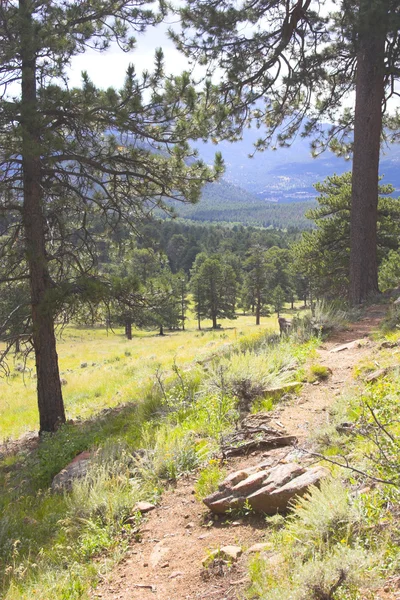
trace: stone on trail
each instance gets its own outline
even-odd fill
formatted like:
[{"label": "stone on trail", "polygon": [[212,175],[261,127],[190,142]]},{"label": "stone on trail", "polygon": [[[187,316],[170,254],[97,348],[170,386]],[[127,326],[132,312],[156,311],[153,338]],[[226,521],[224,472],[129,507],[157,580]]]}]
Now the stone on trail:
[{"label": "stone on trail", "polygon": [[134,513],[135,512],[139,512],[143,514],[147,513],[155,509],[157,507],[153,504],[145,501],[139,501],[141,502],[137,502],[133,508]]},{"label": "stone on trail", "polygon": [[366,344],[366,340],[364,339],[359,339],[337,346],[330,350],[331,353],[337,353],[342,351],[347,350],[358,348],[359,348]]},{"label": "stone on trail", "polygon": [[382,368],[373,372],[366,376],[365,381],[366,382],[372,382],[384,376],[388,373],[388,368]]},{"label": "stone on trail", "polygon": [[253,510],[271,515],[281,512],[287,511],[290,501],[295,498],[304,495],[310,486],[314,485],[318,485],[321,480],[329,475],[329,471],[325,468],[321,467],[317,467],[306,470],[303,474],[296,477],[283,486],[271,491],[269,487],[265,487],[251,495],[247,499]]},{"label": "stone on trail", "polygon": [[[206,497],[203,501],[214,514],[223,514],[233,509],[240,509],[247,502],[255,512],[265,513],[271,515],[288,511],[290,502],[294,497],[304,495],[311,485],[318,485],[321,479],[329,475],[329,471],[322,467],[307,468],[295,463],[287,463],[268,470],[264,469],[248,474],[247,478],[242,478],[243,470],[229,475],[220,485],[218,491]],[[232,481],[238,481],[237,473],[241,474],[240,481],[232,487]]]},{"label": "stone on trail", "polygon": [[236,545],[229,545],[222,547],[220,550],[220,554],[224,558],[228,560],[232,560],[235,562],[241,556],[242,552],[243,552],[241,547]]}]

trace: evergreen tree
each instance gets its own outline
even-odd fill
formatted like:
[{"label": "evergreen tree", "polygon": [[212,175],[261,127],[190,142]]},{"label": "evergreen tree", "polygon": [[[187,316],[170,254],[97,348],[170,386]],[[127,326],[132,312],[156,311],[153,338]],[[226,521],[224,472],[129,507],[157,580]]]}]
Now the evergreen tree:
[{"label": "evergreen tree", "polygon": [[[208,74],[218,68],[220,106],[217,113],[221,126],[220,136],[236,140],[251,119],[266,133],[257,143],[258,149],[288,144],[299,133],[314,136],[313,151],[317,154],[328,147],[340,154],[353,156],[352,199],[350,214],[351,228],[350,276],[349,297],[356,305],[378,290],[377,267],[377,216],[380,143],[390,127],[396,132],[398,128],[398,113],[390,114],[388,100],[397,95],[396,87],[400,71],[400,46],[398,42],[400,19],[397,0],[341,0],[335,3],[339,10],[329,13],[333,4],[327,0],[257,0],[253,2],[228,0],[187,0],[184,8],[179,8],[183,29],[179,34],[171,33],[179,49],[195,60],[207,66]],[[349,97],[354,91],[355,107],[349,107]],[[211,94],[212,86],[208,83],[207,91]],[[322,126],[327,122],[333,123],[331,127]]]},{"label": "evergreen tree", "polygon": [[243,293],[243,302],[245,307],[254,307],[256,319],[256,325],[260,325],[260,320],[261,314],[265,313],[265,308],[270,298],[269,279],[269,275],[266,264],[266,252],[261,247],[257,246],[251,250],[251,254],[243,266],[246,273],[244,280]]},{"label": "evergreen tree", "polygon": [[4,87],[0,102],[0,216],[4,217],[0,234],[6,261],[1,263],[0,279],[4,282],[29,281],[31,334],[36,360],[40,431],[54,431],[65,419],[56,348],[54,321],[67,298],[90,273],[95,263],[94,241],[98,232],[114,227],[122,220],[135,223],[142,214],[150,214],[155,206],[165,208],[165,198],[192,201],[197,200],[202,182],[212,179],[221,166],[220,160],[214,172],[197,160],[186,160],[192,155],[185,140],[203,137],[208,124],[203,113],[209,99],[199,100],[187,74],[173,78],[164,78],[162,51],[157,52],[154,70],[138,77],[131,65],[121,89],[99,90],[84,73],[82,87],[73,89],[68,86],[67,69],[72,57],[90,48],[103,52],[114,42],[124,51],[132,50],[135,42],[130,34],[160,20],[143,1],[82,0],[66,2],[27,0],[5,0],[1,5],[0,38],[0,79]]},{"label": "evergreen tree", "polygon": [[217,318],[222,318],[235,319],[236,291],[236,279],[234,270],[231,266],[223,263],[219,256],[215,256],[207,257],[203,254],[197,257],[194,266],[190,286],[193,296],[195,312],[197,316],[199,328],[201,319],[207,318],[212,320],[212,325],[213,329],[218,328]]},{"label": "evergreen tree", "polygon": [[276,312],[278,317],[280,316],[280,313],[284,305],[285,301],[285,293],[281,286],[277,285],[273,290],[271,296],[271,301],[275,311]]},{"label": "evergreen tree", "polygon": [[[350,172],[342,175],[329,177],[323,182],[315,186],[320,195],[317,199],[319,206],[307,213],[308,218],[312,219],[317,226],[316,230],[304,232],[300,241],[292,246],[296,271],[308,279],[314,297],[345,298],[349,283],[350,269],[350,220],[352,185]],[[379,189],[380,193],[378,205],[378,262],[381,262],[390,250],[396,250],[399,244],[400,228],[400,200],[383,196],[393,192],[393,187],[381,185]]]}]

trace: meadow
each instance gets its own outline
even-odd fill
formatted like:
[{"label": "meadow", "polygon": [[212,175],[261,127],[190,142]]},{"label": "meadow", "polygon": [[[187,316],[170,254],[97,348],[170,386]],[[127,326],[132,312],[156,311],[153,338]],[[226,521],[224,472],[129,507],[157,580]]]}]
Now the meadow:
[{"label": "meadow", "polygon": [[[211,322],[204,321],[201,331],[197,330],[195,319],[188,319],[185,331],[172,331],[161,337],[155,332],[134,330],[132,340],[127,340],[121,329],[110,330],[103,327],[84,327],[69,326],[59,331],[58,350],[61,377],[64,383],[63,390],[67,419],[74,420],[89,418],[108,408],[123,404],[140,401],[157,371],[167,375],[175,362],[179,367],[195,362],[200,362],[218,350],[245,337],[258,337],[263,330],[278,331],[277,315],[262,319],[262,326],[256,326],[254,316],[240,316],[234,320],[223,320],[221,329],[211,330]],[[38,417],[34,360],[32,354],[25,363],[20,356],[14,356],[10,362],[10,375],[0,379],[0,443],[38,429]]]}]

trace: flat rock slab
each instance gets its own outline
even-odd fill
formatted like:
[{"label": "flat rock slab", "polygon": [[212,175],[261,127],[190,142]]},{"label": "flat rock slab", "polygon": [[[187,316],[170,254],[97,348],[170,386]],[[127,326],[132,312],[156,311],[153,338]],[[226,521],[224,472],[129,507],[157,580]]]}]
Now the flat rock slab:
[{"label": "flat rock slab", "polygon": [[330,350],[331,353],[337,353],[346,350],[354,349],[359,348],[366,344],[366,340],[364,339],[358,339],[353,341],[337,346]]},{"label": "flat rock slab", "polygon": [[278,513],[286,513],[293,498],[304,495],[310,486],[319,484],[321,480],[329,475],[329,471],[325,468],[321,467],[306,468],[296,463],[287,463],[266,470],[265,464],[260,464],[258,469],[254,467],[248,470],[245,469],[231,474],[220,484],[218,491],[206,497],[203,501],[214,514],[223,514],[233,509],[240,509],[246,503],[256,512],[272,515]]},{"label": "flat rock slab", "polygon": [[372,382],[377,380],[382,377],[383,377],[388,373],[389,369],[387,368],[381,368],[371,373],[365,377],[365,382]]},{"label": "flat rock slab", "polygon": [[153,568],[157,567],[157,566],[166,561],[167,556],[170,554],[171,550],[169,547],[162,545],[165,543],[162,541],[156,544],[153,549],[150,555],[149,560],[149,565]]}]

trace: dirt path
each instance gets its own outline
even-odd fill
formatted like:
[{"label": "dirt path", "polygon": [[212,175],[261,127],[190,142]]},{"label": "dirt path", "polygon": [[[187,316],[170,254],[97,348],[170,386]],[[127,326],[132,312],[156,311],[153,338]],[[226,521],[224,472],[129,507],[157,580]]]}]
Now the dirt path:
[{"label": "dirt path", "polygon": [[[92,599],[113,600],[144,600],[152,598],[159,600],[236,600],[246,584],[246,567],[249,554],[247,550],[255,543],[263,541],[266,533],[263,517],[250,517],[232,522],[222,519],[214,521],[203,505],[194,498],[193,491],[194,478],[189,478],[179,482],[176,488],[165,493],[159,506],[151,513],[141,529],[141,542],[132,540],[127,554],[113,572],[106,576],[103,582],[92,594]],[[360,321],[353,324],[351,330],[336,334],[319,349],[317,362],[330,368],[333,373],[326,383],[305,384],[300,394],[289,402],[278,407],[271,415],[271,424],[285,427],[289,434],[297,435],[300,445],[309,445],[309,435],[329,420],[329,408],[339,394],[352,384],[353,367],[371,353],[375,343],[366,336],[375,329],[385,313],[384,307],[370,307]],[[234,544],[240,545],[245,551],[228,572],[210,573],[202,567],[202,560],[211,550]],[[274,464],[287,459],[289,448],[254,454],[244,459],[229,460],[228,471],[257,463],[262,458]],[[340,352],[331,351],[340,345],[362,339],[360,343]]]}]

